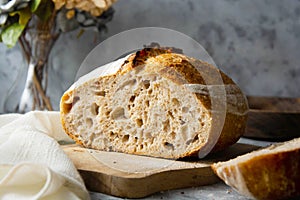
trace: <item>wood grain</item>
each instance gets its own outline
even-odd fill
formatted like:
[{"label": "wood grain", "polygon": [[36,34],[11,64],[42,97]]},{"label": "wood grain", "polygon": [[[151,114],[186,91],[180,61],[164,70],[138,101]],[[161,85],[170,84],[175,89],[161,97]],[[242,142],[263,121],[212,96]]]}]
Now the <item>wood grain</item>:
[{"label": "wood grain", "polygon": [[[104,193],[115,196],[126,198],[141,198],[160,191],[206,185],[212,184],[218,182],[219,178],[214,174],[210,166],[214,162],[222,160],[226,160],[259,148],[255,146],[243,144],[236,144],[225,151],[209,155],[207,159],[203,160],[191,159],[182,161],[170,160],[118,153],[114,152],[105,152],[88,149],[74,145],[64,145],[63,149],[72,160],[79,171],[88,189],[92,191]],[[138,167],[135,162],[141,161]],[[145,169],[143,172],[139,169]],[[162,162],[167,164],[161,165]],[[135,171],[136,168],[140,170]]]}]

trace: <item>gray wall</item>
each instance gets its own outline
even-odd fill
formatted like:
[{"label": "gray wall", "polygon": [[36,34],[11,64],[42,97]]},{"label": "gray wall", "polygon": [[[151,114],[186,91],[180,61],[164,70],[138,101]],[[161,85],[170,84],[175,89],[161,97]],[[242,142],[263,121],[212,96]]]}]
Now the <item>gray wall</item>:
[{"label": "gray wall", "polygon": [[[114,19],[108,24],[108,32],[100,35],[92,31],[85,32],[82,37],[76,38],[78,31],[76,31],[62,35],[55,46],[51,55],[51,63],[49,86],[49,94],[57,111],[60,95],[73,83],[76,72],[86,55],[99,43],[106,38],[122,31],[138,27],[154,26],[173,29],[181,32],[193,38],[205,47],[219,67],[236,81],[245,93],[249,95],[300,97],[300,71],[300,0],[253,0],[249,1],[243,0],[156,0],[149,1],[133,0],[120,0],[114,5],[115,11]],[[0,106],[2,106],[4,97],[16,77],[18,71],[24,67],[18,47],[8,49],[0,43]]]}]

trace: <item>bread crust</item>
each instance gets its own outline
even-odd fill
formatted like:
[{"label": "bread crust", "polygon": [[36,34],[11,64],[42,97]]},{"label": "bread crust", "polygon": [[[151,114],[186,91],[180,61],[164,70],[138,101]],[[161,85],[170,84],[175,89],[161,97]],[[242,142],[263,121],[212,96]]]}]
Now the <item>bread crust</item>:
[{"label": "bread crust", "polygon": [[[153,59],[156,67],[148,68],[149,72],[157,72],[162,76],[179,85],[188,84],[194,84],[207,85],[203,77],[203,75],[210,78],[209,74],[212,70],[220,74],[225,86],[226,92],[226,111],[224,125],[218,140],[213,148],[213,151],[219,151],[235,143],[242,135],[244,133],[247,119],[248,104],[246,98],[242,92],[233,81],[233,80],[226,75],[224,73],[208,63],[188,57],[184,55],[172,53],[170,49],[156,48],[146,48],[131,55],[125,61],[116,74],[110,75],[108,76],[121,76],[138,67],[145,67],[150,65]],[[70,109],[65,102],[69,100],[72,96],[72,90],[68,90],[62,97],[60,106],[61,114],[61,121],[64,129],[68,135],[78,143],[82,145],[83,143],[69,128],[64,116],[69,112]],[[208,92],[207,94],[194,94],[200,103],[211,112],[212,107],[211,102],[211,97]],[[201,147],[197,148],[181,156],[181,157],[197,155]],[[232,101],[232,97],[234,97],[234,102]]]},{"label": "bread crust", "polygon": [[[262,150],[255,151],[246,155],[250,158],[245,160],[245,154],[243,158],[239,157],[233,160],[225,162],[213,163],[212,168],[217,175],[227,184],[246,196],[257,199],[287,199],[298,196],[300,195],[300,146],[291,148],[287,145],[286,150],[278,151],[272,151],[273,146],[268,148],[272,149],[267,153],[260,153]],[[300,142],[298,137],[298,142]]]}]

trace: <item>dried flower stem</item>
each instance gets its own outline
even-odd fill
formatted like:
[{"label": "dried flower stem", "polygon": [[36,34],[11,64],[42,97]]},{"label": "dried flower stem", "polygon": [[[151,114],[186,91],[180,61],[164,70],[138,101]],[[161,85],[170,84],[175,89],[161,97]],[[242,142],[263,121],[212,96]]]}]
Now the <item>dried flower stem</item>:
[{"label": "dried flower stem", "polygon": [[[36,24],[32,24],[33,27],[28,26],[19,39],[20,46],[23,52],[25,58],[28,64],[28,73],[26,82],[25,87],[20,100],[18,110],[20,112],[25,112],[29,105],[31,110],[42,110],[46,109],[49,110],[53,110],[53,108],[50,99],[46,94],[48,74],[47,71],[48,58],[52,48],[55,42],[59,37],[60,33],[55,33],[55,18],[56,14],[54,11],[50,18],[45,22],[39,21],[37,18]],[[26,34],[31,34],[30,31],[34,32],[30,36],[30,41],[26,38]],[[33,101],[30,104],[30,99]]]}]

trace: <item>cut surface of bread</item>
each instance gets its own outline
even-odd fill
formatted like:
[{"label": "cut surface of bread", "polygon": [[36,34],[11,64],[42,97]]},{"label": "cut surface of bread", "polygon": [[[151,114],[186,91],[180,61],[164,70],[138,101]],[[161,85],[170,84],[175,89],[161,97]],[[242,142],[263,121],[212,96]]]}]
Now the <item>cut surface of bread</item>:
[{"label": "cut surface of bread", "polygon": [[289,199],[300,195],[300,138],[298,138],[287,142],[274,145],[243,155],[231,160],[223,162],[219,162],[212,165],[212,168],[217,175],[228,185],[232,187],[242,194],[251,198],[260,199]]},{"label": "cut surface of bread", "polygon": [[[66,133],[78,143],[86,147],[100,150],[111,151],[175,159],[187,156],[196,155],[203,149],[203,156],[213,149],[217,150],[222,149],[236,142],[243,133],[245,129],[248,107],[246,99],[242,92],[230,78],[216,68],[207,63],[190,58],[184,55],[174,53],[164,49],[152,49],[148,48],[137,52],[122,59],[99,68],[77,81],[70,89],[65,92],[61,99],[61,121]],[[209,75],[217,73],[222,81],[222,85],[225,89],[223,96],[217,96],[211,88],[217,85],[206,85],[207,81],[213,83],[213,78]],[[223,105],[224,110],[213,110],[213,99]],[[217,126],[222,126],[219,133],[215,134]],[[224,116],[223,124],[220,116]]]}]

